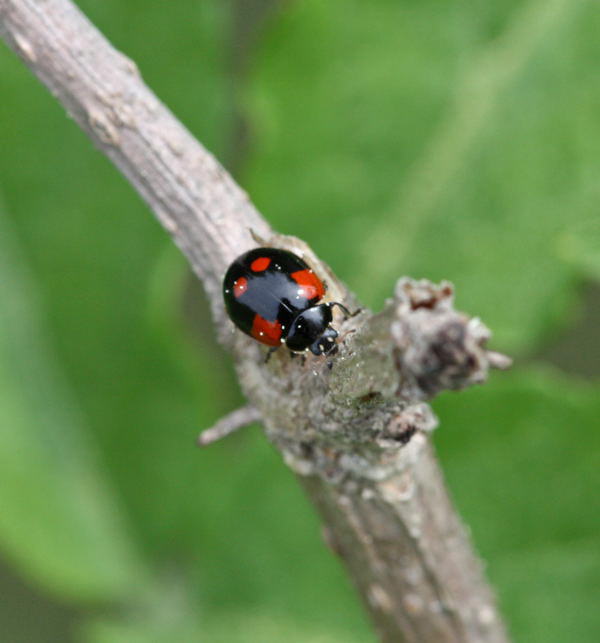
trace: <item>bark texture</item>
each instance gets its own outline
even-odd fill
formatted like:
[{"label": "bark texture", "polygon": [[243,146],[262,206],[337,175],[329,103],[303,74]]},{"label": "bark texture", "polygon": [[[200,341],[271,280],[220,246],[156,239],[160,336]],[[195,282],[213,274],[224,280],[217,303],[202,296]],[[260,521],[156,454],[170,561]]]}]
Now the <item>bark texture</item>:
[{"label": "bark texture", "polygon": [[450,502],[428,435],[437,422],[425,401],[443,389],[458,389],[484,380],[489,367],[507,367],[508,359],[484,349],[489,333],[481,322],[453,310],[451,285],[401,279],[383,312],[374,315],[365,310],[348,320],[335,320],[342,338],[339,354],[330,361],[309,356],[304,364],[280,351],[265,365],[263,347],[234,330],[224,313],[219,286],[226,267],[240,253],[256,245],[257,236],[264,243],[289,249],[303,256],[328,283],[330,298],[357,309],[353,296],[305,244],[294,238],[275,235],[234,181],[145,86],[134,63],[113,48],[69,0],[0,0],[0,35],[67,109],[70,115],[128,178],[187,257],[206,289],[221,338],[235,357],[240,382],[250,404],[261,415],[267,434],[301,482],[322,516],[324,539],[343,559],[368,609],[381,640],[395,642],[503,642],[507,638],[492,595],[466,533]]}]

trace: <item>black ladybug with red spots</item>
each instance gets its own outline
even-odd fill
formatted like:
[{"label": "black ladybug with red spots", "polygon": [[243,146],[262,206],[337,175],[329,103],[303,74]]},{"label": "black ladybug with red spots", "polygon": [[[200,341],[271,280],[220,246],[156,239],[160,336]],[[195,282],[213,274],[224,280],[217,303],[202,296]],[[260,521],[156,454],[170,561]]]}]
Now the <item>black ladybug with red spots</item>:
[{"label": "black ladybug with red spots", "polygon": [[302,258],[286,250],[271,248],[256,248],[238,257],[229,267],[223,281],[223,295],[228,314],[238,328],[258,341],[275,349],[284,344],[293,352],[309,350],[316,355],[331,355],[337,351],[336,340],[338,333],[330,325],[332,321],[332,307],[339,306],[347,316],[349,311],[339,302],[319,303],[325,293],[325,285]]}]

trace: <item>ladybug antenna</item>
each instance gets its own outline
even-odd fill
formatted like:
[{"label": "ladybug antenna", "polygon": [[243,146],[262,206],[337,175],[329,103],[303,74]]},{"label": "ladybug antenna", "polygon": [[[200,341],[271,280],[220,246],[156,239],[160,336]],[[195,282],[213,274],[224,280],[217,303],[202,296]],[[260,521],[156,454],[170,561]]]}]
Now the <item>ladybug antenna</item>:
[{"label": "ladybug antenna", "polygon": [[338,306],[342,311],[347,319],[348,318],[356,316],[360,311],[360,309],[357,310],[353,313],[351,313],[349,309],[341,303],[339,302],[332,302],[328,304],[331,309],[336,306]]}]

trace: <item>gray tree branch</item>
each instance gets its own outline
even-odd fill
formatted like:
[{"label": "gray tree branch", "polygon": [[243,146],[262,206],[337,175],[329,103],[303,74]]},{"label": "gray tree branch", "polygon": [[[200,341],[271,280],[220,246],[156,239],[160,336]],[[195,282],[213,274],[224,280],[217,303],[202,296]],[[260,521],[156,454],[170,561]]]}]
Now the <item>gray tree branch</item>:
[{"label": "gray tree branch", "polygon": [[256,244],[255,237],[305,256],[318,273],[328,281],[330,298],[356,308],[353,296],[305,244],[294,238],[275,235],[244,193],[214,159],[144,85],[134,63],[113,48],[69,0],[0,0],[0,35],[56,97],[98,147],[120,168],[179,246],[204,284],[222,340],[232,352],[243,391],[265,426],[266,433],[297,476],[321,515],[325,540],[344,561],[383,642],[506,642],[507,638],[491,592],[466,533],[450,501],[428,435],[437,422],[425,401],[444,389],[459,389],[484,380],[489,367],[508,367],[508,359],[484,349],[489,333],[480,321],[453,310],[452,286],[401,279],[384,311],[374,316],[366,310],[346,321],[336,319],[342,338],[339,354],[330,362],[310,356],[304,365],[280,351],[265,365],[263,348],[234,329],[224,314],[220,291],[222,275],[230,261]]}]

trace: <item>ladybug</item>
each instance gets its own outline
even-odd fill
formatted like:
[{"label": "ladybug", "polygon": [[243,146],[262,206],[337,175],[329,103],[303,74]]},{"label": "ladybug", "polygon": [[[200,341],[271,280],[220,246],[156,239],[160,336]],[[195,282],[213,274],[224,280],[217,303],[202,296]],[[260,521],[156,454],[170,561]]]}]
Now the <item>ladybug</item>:
[{"label": "ladybug", "polygon": [[336,340],[338,333],[331,327],[333,306],[339,306],[346,315],[350,315],[349,311],[339,302],[319,303],[327,290],[324,284],[303,259],[288,251],[280,249],[259,247],[242,254],[229,266],[223,281],[223,293],[225,305],[230,318],[238,328],[261,343],[272,347],[270,353],[284,344],[293,352],[311,351],[315,355],[331,355],[337,351]]}]

